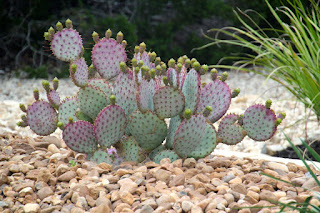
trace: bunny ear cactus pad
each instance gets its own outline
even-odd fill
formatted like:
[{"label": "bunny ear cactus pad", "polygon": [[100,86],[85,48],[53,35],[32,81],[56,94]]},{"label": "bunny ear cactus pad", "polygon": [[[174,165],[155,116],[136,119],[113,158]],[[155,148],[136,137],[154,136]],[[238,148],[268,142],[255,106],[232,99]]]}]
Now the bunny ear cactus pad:
[{"label": "bunny ear cactus pad", "polygon": [[30,105],[27,110],[28,125],[35,133],[39,135],[44,136],[48,135],[52,133],[56,130],[57,126],[58,119],[58,115],[56,111],[49,103],[45,101],[39,100]]},{"label": "bunny ear cactus pad", "polygon": [[195,111],[198,104],[200,100],[201,82],[200,76],[197,72],[196,70],[192,69],[187,75],[185,79],[183,84],[182,91],[185,97],[185,109],[189,109],[188,108],[193,111]]},{"label": "bunny ear cactus pad", "polygon": [[153,101],[156,114],[161,118],[168,118],[173,117],[177,115],[181,112],[183,111],[185,104],[185,98],[181,90],[168,86],[165,86],[156,91],[155,95],[154,93]]},{"label": "bunny ear cactus pad", "polygon": [[83,113],[87,115],[94,120],[102,109],[109,104],[108,98],[104,92],[103,92],[98,88],[88,85],[87,87],[83,88],[80,89],[78,96],[79,103],[79,107]]},{"label": "bunny ear cactus pad", "polygon": [[73,120],[73,121],[77,121],[78,120],[76,116],[76,112],[78,108],[77,98],[75,97],[69,97],[65,99],[64,99],[60,105],[59,108],[59,113],[58,115],[59,121],[66,125],[67,124],[68,124],[70,116]]},{"label": "bunny ear cactus pad", "polygon": [[275,113],[270,109],[263,105],[256,104],[248,108],[245,112],[243,118],[243,127],[250,138],[257,141],[264,141],[270,139],[274,134],[277,128],[276,125],[276,118],[277,120]]},{"label": "bunny ear cactus pad", "polygon": [[123,110],[120,106],[115,105],[111,105],[106,107],[99,113],[99,114],[96,119],[94,125],[94,130],[96,137],[98,141],[101,146],[107,148],[113,145],[119,141],[124,134],[126,127],[127,122],[125,114]]},{"label": "bunny ear cactus pad", "polygon": [[229,109],[231,101],[231,93],[230,89],[226,83],[216,79],[215,81],[211,82],[208,84],[201,90],[199,106],[197,110],[199,113],[203,111],[204,110],[206,106],[211,106],[213,110],[209,116],[208,117],[209,120],[213,123],[220,119],[227,111]]},{"label": "bunny ear cactus pad", "polygon": [[48,100],[53,107],[55,108],[59,108],[60,102],[60,97],[58,93],[53,89],[50,89],[48,93],[47,91],[47,96]]},{"label": "bunny ear cactus pad", "polygon": [[88,69],[88,67],[84,58],[79,58],[71,63],[70,66],[70,75],[72,80],[76,86],[80,87],[84,87],[87,85],[89,76]]},{"label": "bunny ear cactus pad", "polygon": [[174,138],[174,142],[173,144],[175,152],[182,158],[185,158],[189,156],[191,152],[197,148],[201,142],[203,137],[205,136],[207,126],[206,123],[206,119],[203,115],[199,114],[195,115],[194,115],[189,119],[185,119],[179,126],[175,134]]},{"label": "bunny ear cactus pad", "polygon": [[90,85],[94,87],[98,88],[105,93],[106,96],[109,97],[111,96],[113,92],[112,93],[112,88],[105,79],[100,79],[94,78],[89,80],[88,85]]},{"label": "bunny ear cactus pad", "polygon": [[229,114],[222,119],[219,125],[218,134],[218,136],[222,143],[224,143],[228,145],[234,145],[242,141],[246,134],[243,128],[237,123],[235,123],[239,120],[239,116],[235,114]]},{"label": "bunny ear cactus pad", "polygon": [[107,152],[100,149],[99,149],[97,150],[96,150],[90,158],[90,160],[91,160],[97,163],[98,164],[102,163],[103,162],[111,165],[113,164],[113,160],[109,154]]},{"label": "bunny ear cactus pad", "polygon": [[131,137],[125,136],[127,137],[122,138],[119,145],[120,150],[119,152],[122,157],[123,155],[123,159],[126,161],[129,161],[142,162],[146,157],[143,152],[143,151],[134,138],[135,137],[129,136]]},{"label": "bunny ear cactus pad", "polygon": [[120,65],[119,67],[120,62],[126,62],[127,57],[126,55],[125,48],[115,40],[111,38],[104,38],[97,42],[93,48],[92,53],[92,61],[94,66],[102,78],[107,79],[107,80],[116,77],[120,72]]},{"label": "bunny ear cactus pad", "polygon": [[80,35],[76,30],[72,29],[64,29],[62,30],[57,32],[54,36],[51,42],[51,49],[54,55],[59,59],[63,61],[69,62],[77,59],[81,53],[83,44],[82,45],[82,40]]},{"label": "bunny ear cactus pad", "polygon": [[156,90],[156,84],[155,80],[152,79],[149,81],[145,79],[141,79],[141,80],[140,84],[138,88],[137,99],[137,104],[140,111],[145,112],[148,110],[152,111],[154,110],[153,99],[153,95],[155,94]]},{"label": "bunny ear cactus pad", "polygon": [[94,134],[94,128],[92,124],[86,121],[75,121],[77,122],[72,122],[66,125],[63,131],[63,139],[68,147],[77,152],[87,153],[92,153],[98,148],[97,146],[98,144]]},{"label": "bunny ear cactus pad", "polygon": [[160,164],[160,161],[165,158],[169,158],[171,161],[172,162],[180,158],[179,157],[173,150],[164,150],[159,152],[154,156],[153,160],[155,163]]},{"label": "bunny ear cactus pad", "polygon": [[131,117],[129,122],[128,125],[130,132],[134,137],[138,143],[141,148],[148,151],[151,151],[157,147],[162,143],[165,138],[167,134],[167,126],[164,120],[159,119],[157,115],[153,113],[148,111],[148,112],[143,113],[137,110],[129,117]]}]

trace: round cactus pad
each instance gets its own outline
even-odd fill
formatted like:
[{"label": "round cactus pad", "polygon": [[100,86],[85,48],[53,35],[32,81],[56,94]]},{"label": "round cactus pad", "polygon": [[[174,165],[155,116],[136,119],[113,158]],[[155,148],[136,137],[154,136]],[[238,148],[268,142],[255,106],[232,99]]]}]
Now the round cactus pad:
[{"label": "round cactus pad", "polygon": [[[88,67],[84,58],[80,58],[70,63],[70,75],[72,80],[76,86],[83,87],[87,85],[89,76],[88,69]],[[73,74],[72,67],[73,64],[77,65],[76,72],[74,73]]]},{"label": "round cactus pad", "polygon": [[51,49],[54,55],[59,59],[67,62],[75,60],[78,58],[82,50],[82,46],[83,46],[81,37],[79,33],[75,30],[71,29],[63,29],[55,34],[51,42]]},{"label": "round cactus pad", "polygon": [[112,78],[116,76],[120,73],[120,62],[126,62],[127,57],[126,54],[125,49],[121,44],[117,43],[114,39],[110,38],[109,39],[105,38],[104,38],[94,45],[92,52],[92,61],[94,66],[102,78],[107,79],[107,80]]},{"label": "round cactus pad", "polygon": [[65,127],[62,134],[63,138],[63,139],[68,147],[77,152],[88,153],[92,153],[98,148],[97,145],[97,141],[94,134],[94,128],[92,124],[86,121],[78,121],[67,124]]},{"label": "round cactus pad", "polygon": [[242,141],[242,140],[245,136],[246,135],[244,130],[237,122],[239,118],[239,116],[235,114],[229,114],[222,119],[219,125],[218,133],[218,137],[220,138],[222,143],[224,143],[228,145],[234,145]]},{"label": "round cactus pad", "polygon": [[158,164],[160,164],[160,161],[165,158],[169,158],[171,161],[172,162],[180,158],[179,157],[173,150],[164,150],[162,151],[157,153],[153,159],[154,162]]},{"label": "round cactus pad", "polygon": [[160,152],[167,149],[166,148],[162,143],[161,145],[157,147],[154,149],[153,150],[153,151],[149,153],[149,157],[150,159],[154,159],[155,155]]},{"label": "round cactus pad", "polygon": [[48,135],[52,133],[56,130],[57,126],[58,119],[58,115],[56,111],[49,103],[45,101],[40,100],[35,102],[30,106],[28,108],[27,113],[28,123],[31,129],[37,134],[43,136]]},{"label": "round cactus pad", "polygon": [[231,101],[231,93],[230,89],[226,83],[219,80],[215,80],[215,81],[208,84],[201,90],[199,106],[197,110],[200,113],[204,110],[206,106],[211,106],[213,110],[209,116],[208,117],[209,120],[213,123],[220,119],[227,111],[229,109]]},{"label": "round cactus pad", "polygon": [[182,91],[185,97],[185,109],[191,109],[192,111],[196,111],[196,108],[200,100],[201,82],[200,75],[195,71],[197,70],[192,69],[187,75],[184,81],[183,88],[182,86]]},{"label": "round cactus pad", "polygon": [[245,130],[248,136],[254,140],[258,141],[262,141],[270,139],[272,137],[276,130],[276,126],[275,122],[276,120],[276,116],[274,112],[270,109],[267,108],[263,105],[256,104],[248,108],[245,112],[243,118],[243,127]]},{"label": "round cactus pad", "polygon": [[102,79],[94,78],[89,80],[88,85],[94,86],[94,87],[98,88],[105,93],[107,97],[109,97],[113,94],[112,89],[112,88],[105,79]]},{"label": "round cactus pad", "polygon": [[143,152],[143,151],[134,138],[135,137],[129,136],[131,137],[125,136],[127,137],[122,138],[120,144],[119,143],[120,150],[119,152],[122,157],[123,155],[123,159],[126,161],[129,161],[142,162],[146,157]]},{"label": "round cactus pad", "polygon": [[61,103],[59,107],[59,113],[58,117],[60,122],[61,122],[65,125],[68,124],[70,116],[73,120],[73,121],[77,121],[78,120],[75,114],[78,108],[77,98],[75,97],[69,97],[65,99],[61,102]]},{"label": "round cactus pad", "polygon": [[111,156],[106,152],[108,151],[104,151],[99,149],[95,151],[93,155],[90,159],[91,160],[97,163],[98,164],[103,163],[103,162],[111,165],[113,164],[113,160]]},{"label": "round cactus pad", "polygon": [[129,122],[128,123],[128,127],[130,131],[130,132],[134,137],[138,143],[141,148],[148,151],[152,150],[159,146],[163,141],[165,138],[167,134],[167,126],[164,120],[159,119],[158,116],[153,113],[148,111],[148,112],[143,113],[137,110],[129,117],[131,117]]},{"label": "round cactus pad", "polygon": [[206,119],[203,115],[199,114],[195,115],[194,115],[189,119],[185,119],[179,126],[175,134],[174,138],[174,142],[173,144],[175,152],[182,158],[185,158],[189,156],[192,151],[196,150],[199,145],[200,145],[202,140],[205,135],[207,126]]},{"label": "round cactus pad", "polygon": [[107,148],[113,145],[119,141],[124,134],[126,127],[126,123],[127,123],[125,114],[123,110],[120,106],[114,105],[109,105],[102,110],[97,117],[94,124],[94,131],[99,144],[103,147]]},{"label": "round cactus pad", "polygon": [[60,104],[60,97],[58,93],[58,91],[57,93],[54,89],[50,89],[48,93],[47,92],[47,97],[50,104],[54,107],[58,107]]},{"label": "round cactus pad", "polygon": [[181,122],[181,119],[179,115],[176,116],[170,119],[169,129],[168,130],[168,134],[166,138],[166,142],[165,145],[168,149],[172,149],[173,147],[174,136],[176,131],[178,128]]},{"label": "round cactus pad", "polygon": [[87,115],[93,119],[94,120],[102,109],[109,104],[108,98],[104,92],[103,92],[98,88],[88,85],[87,87],[83,88],[81,88],[78,95],[79,107],[83,113]]},{"label": "round cactus pad", "polygon": [[145,79],[142,79],[138,88],[137,98],[137,102],[139,109],[143,112],[147,111],[148,110],[152,111],[154,110],[153,99],[153,95],[155,94],[156,88],[156,82],[152,79],[149,81]]},{"label": "round cactus pad", "polygon": [[181,90],[169,86],[165,86],[156,91],[155,95],[154,93],[153,101],[156,114],[161,118],[168,118],[173,117],[177,115],[183,111],[185,104],[185,98]]}]

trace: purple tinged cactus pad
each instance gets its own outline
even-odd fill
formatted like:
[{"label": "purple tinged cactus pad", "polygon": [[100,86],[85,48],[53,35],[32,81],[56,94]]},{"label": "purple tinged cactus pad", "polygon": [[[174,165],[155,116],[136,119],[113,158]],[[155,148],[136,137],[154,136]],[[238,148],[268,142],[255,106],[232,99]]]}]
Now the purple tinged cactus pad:
[{"label": "purple tinged cactus pad", "polygon": [[138,88],[137,99],[137,104],[140,111],[144,112],[148,110],[153,111],[154,109],[153,101],[153,97],[156,91],[156,84],[155,80],[152,79],[149,81],[145,79],[142,79]]},{"label": "purple tinged cactus pad", "polygon": [[80,110],[94,120],[102,109],[106,106],[110,104],[110,102],[107,97],[105,93],[98,88],[88,85],[87,87],[83,88],[81,88],[78,94],[78,101]]},{"label": "purple tinged cactus pad", "polygon": [[156,91],[153,98],[154,108],[157,115],[161,118],[168,118],[173,117],[177,115],[183,111],[185,104],[185,98],[181,90],[169,86],[165,86]]},{"label": "purple tinged cactus pad", "polygon": [[234,145],[242,141],[246,134],[244,130],[237,122],[239,118],[239,116],[235,114],[229,114],[222,119],[219,125],[218,134],[218,136],[222,143],[224,143],[228,145]]},{"label": "purple tinged cactus pad", "polygon": [[141,148],[136,141],[134,137],[130,136],[131,137],[125,136],[126,137],[122,138],[119,144],[119,153],[125,161],[129,161],[142,162],[146,157]]},{"label": "purple tinged cactus pad", "polygon": [[113,160],[110,154],[109,155],[107,151],[104,151],[99,149],[97,150],[96,150],[90,158],[90,160],[94,161],[95,162],[98,164],[103,163],[103,162],[111,165],[113,164]]},{"label": "purple tinged cactus pad", "polygon": [[179,115],[176,116],[170,119],[169,129],[168,130],[168,134],[166,138],[166,142],[165,145],[168,149],[172,149],[173,147],[174,136],[176,131],[178,128],[181,122],[181,119]]},{"label": "purple tinged cactus pad", "polygon": [[57,127],[58,117],[58,115],[56,111],[49,103],[45,101],[39,100],[30,105],[27,110],[27,114],[28,124],[33,131],[37,134],[43,136],[49,135],[55,131]]},{"label": "purple tinged cactus pad", "polygon": [[70,116],[73,120],[73,121],[77,121],[78,120],[76,116],[76,112],[78,108],[77,97],[68,97],[62,101],[59,107],[59,112],[58,117],[59,121],[63,123],[64,125],[68,124]]},{"label": "purple tinged cactus pad", "polygon": [[112,38],[106,39],[108,38],[104,38],[94,45],[92,52],[92,62],[94,66],[102,78],[107,79],[107,80],[116,77],[120,72],[120,65],[119,67],[120,62],[126,62],[127,58],[126,54],[125,49],[123,46],[113,39]]},{"label": "purple tinged cactus pad", "polygon": [[88,85],[90,85],[100,89],[101,90],[105,93],[107,97],[110,97],[113,93],[112,88],[109,84],[105,79],[104,79],[93,78],[88,81]]},{"label": "purple tinged cactus pad", "polygon": [[185,158],[189,156],[192,151],[196,150],[205,135],[207,126],[206,119],[202,114],[196,114],[198,115],[194,115],[189,119],[185,119],[179,126],[175,134],[174,138],[174,142],[173,144],[175,152],[182,158]]},{"label": "purple tinged cactus pad", "polygon": [[94,128],[92,124],[86,121],[77,121],[67,124],[65,127],[62,134],[63,138],[64,141],[69,148],[77,152],[88,153],[92,153],[98,148],[98,144],[94,134]]},{"label": "purple tinged cactus pad", "polygon": [[231,92],[229,87],[226,83],[221,81],[217,79],[217,80],[213,81],[208,84],[203,88],[202,88],[200,96],[200,101],[198,107],[197,112],[201,113],[205,108],[207,106],[211,106],[213,110],[209,116],[208,119],[213,123],[220,119],[227,111],[229,109],[231,101]]},{"label": "purple tinged cactus pad", "polygon": [[[76,86],[83,87],[87,85],[89,76],[88,69],[88,67],[84,58],[80,58],[70,63],[70,75],[72,80]],[[73,73],[72,67],[73,63],[74,64],[77,66],[75,74],[74,71]]]},{"label": "purple tinged cactus pad", "polygon": [[172,86],[176,88],[178,86],[177,84],[179,81],[179,76],[176,71],[175,69],[171,68],[170,67],[167,71],[167,77],[170,83],[171,81],[172,85]]},{"label": "purple tinged cactus pad", "polygon": [[107,148],[113,145],[119,141],[124,134],[126,127],[127,122],[125,114],[123,110],[120,106],[116,105],[109,105],[102,110],[97,117],[94,123],[94,129],[95,135],[101,147],[105,147]]},{"label": "purple tinged cactus pad", "polygon": [[275,122],[277,118],[276,117],[275,113],[270,109],[268,109],[263,105],[256,104],[248,108],[245,112],[243,118],[243,127],[250,138],[257,141],[264,141],[270,139],[274,134],[277,128]]},{"label": "purple tinged cactus pad", "polygon": [[58,91],[57,93],[54,89],[50,89],[48,93],[47,92],[47,97],[49,102],[54,108],[58,108],[60,104],[60,97],[58,93]]},{"label": "purple tinged cactus pad", "polygon": [[82,50],[82,46],[83,46],[81,37],[79,33],[76,30],[72,29],[63,29],[62,31],[58,31],[54,36],[51,42],[51,49],[54,55],[59,59],[67,62],[75,60],[78,58]]},{"label": "purple tinged cactus pad", "polygon": [[160,164],[160,161],[165,158],[169,158],[171,161],[172,162],[180,158],[179,157],[173,150],[164,150],[159,152],[154,156],[153,160],[155,163]]},{"label": "purple tinged cactus pad", "polygon": [[192,69],[190,70],[185,79],[183,84],[182,91],[185,97],[185,109],[191,109],[192,111],[196,111],[197,106],[200,100],[201,85],[201,81],[200,76],[197,72],[196,70]]},{"label": "purple tinged cactus pad", "polygon": [[130,117],[130,119],[128,123],[128,127],[130,131],[130,132],[134,137],[142,149],[149,151],[153,150],[161,144],[165,138],[167,134],[167,126],[164,120],[159,119],[157,115],[153,113],[148,111],[148,112],[143,113],[138,110],[136,110]]},{"label": "purple tinged cactus pad", "polygon": [[179,82],[180,80],[179,85],[180,89],[182,89],[185,79],[187,75],[187,67],[186,69],[185,65],[183,65],[179,75]]}]

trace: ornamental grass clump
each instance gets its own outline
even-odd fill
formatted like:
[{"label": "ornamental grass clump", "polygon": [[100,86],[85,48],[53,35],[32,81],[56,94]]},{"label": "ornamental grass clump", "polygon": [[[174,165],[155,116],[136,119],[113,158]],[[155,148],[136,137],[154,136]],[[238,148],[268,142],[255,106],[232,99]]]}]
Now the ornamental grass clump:
[{"label": "ornamental grass clump", "polygon": [[[217,70],[211,70],[211,82],[207,84],[202,84],[199,76],[208,72],[208,66],[199,64],[197,60],[183,56],[176,60],[170,59],[167,65],[153,52],[147,52],[145,42],[135,47],[133,58],[129,61],[125,50],[127,42],[123,39],[123,35],[120,31],[113,40],[111,30],[107,30],[103,39],[95,31],[92,35],[95,44],[92,50],[92,65],[88,66],[82,55],[84,50],[81,35],[73,28],[71,20],[67,20],[65,29],[59,21],[55,31],[52,27],[43,36],[49,41],[53,54],[59,59],[70,63],[70,77],[79,90],[75,96],[61,100],[57,90],[60,82],[55,78],[50,87],[50,82],[43,80],[43,86],[46,92],[48,101],[40,99],[38,89],[34,91],[35,102],[29,106],[21,105],[21,110],[26,113],[18,124],[22,127],[29,126],[37,135],[48,135],[54,132],[58,126],[63,130],[62,137],[67,146],[76,152],[85,153],[89,159],[98,163],[105,162],[111,164],[118,164],[124,161],[132,161],[141,162],[149,158],[158,163],[164,158],[169,158],[173,161],[179,158],[203,158],[210,154],[219,142],[232,145],[240,142],[246,135],[255,140],[262,141],[270,139],[276,131],[278,126],[285,117],[284,113],[276,115],[271,108],[271,100],[266,101],[265,105],[257,104],[248,108],[243,115],[229,114],[224,116],[230,106],[231,100],[239,94],[239,89],[230,90],[226,82],[229,74],[225,73],[219,76]],[[217,131],[212,124],[221,119],[220,125]],[[169,127],[164,121],[170,117]]]}]

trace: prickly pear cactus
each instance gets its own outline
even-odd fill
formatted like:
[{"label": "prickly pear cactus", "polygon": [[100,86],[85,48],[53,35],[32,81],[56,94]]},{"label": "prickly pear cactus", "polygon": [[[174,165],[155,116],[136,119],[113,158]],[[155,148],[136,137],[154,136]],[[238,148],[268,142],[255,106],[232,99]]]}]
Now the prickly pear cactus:
[{"label": "prickly pear cactus", "polygon": [[[146,44],[142,43],[134,48],[134,54],[132,59],[128,60],[126,52],[126,42],[121,32],[117,33],[116,38],[112,38],[112,31],[108,28],[103,39],[95,32],[91,33],[95,44],[92,50],[92,65],[88,65],[82,56],[84,51],[82,38],[79,32],[73,28],[72,22],[68,18],[65,29],[59,21],[56,26],[56,31],[52,26],[44,35],[45,39],[49,41],[52,52],[59,59],[69,63],[70,77],[72,81],[79,89],[75,96],[67,98],[61,101],[58,91],[59,80],[54,78],[51,87],[49,81],[43,81],[43,87],[46,92],[48,101],[41,100],[37,89],[33,91],[35,102],[28,106],[20,105],[21,110],[25,113],[18,124],[22,127],[28,127],[38,135],[48,135],[54,132],[57,127],[63,130],[62,137],[68,147],[74,151],[87,154],[87,158],[98,163],[105,162],[111,164],[119,164],[123,161],[133,161],[140,162],[150,159],[158,163],[164,158],[168,158],[173,161],[179,158],[185,158],[192,157],[197,159],[205,157],[210,154],[219,142],[231,145],[239,143],[246,135],[256,141],[268,140],[275,134],[277,127],[285,117],[284,112],[277,116],[271,108],[271,100],[266,101],[265,105],[257,104],[250,107],[241,115],[231,114],[225,115],[230,106],[231,100],[239,94],[239,89],[231,90],[227,84],[228,73],[223,73],[219,76],[217,70],[211,70],[211,81],[207,85],[202,85],[200,76],[208,72],[208,65],[202,65],[195,59],[190,59],[185,55],[176,60],[170,59],[166,65],[154,52],[147,52]],[[217,131],[213,124],[222,118]],[[165,119],[171,119],[168,126]]]}]

